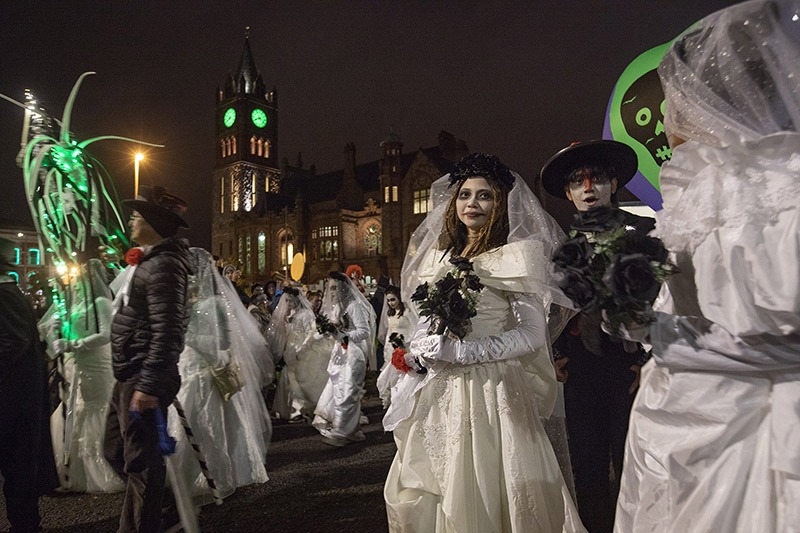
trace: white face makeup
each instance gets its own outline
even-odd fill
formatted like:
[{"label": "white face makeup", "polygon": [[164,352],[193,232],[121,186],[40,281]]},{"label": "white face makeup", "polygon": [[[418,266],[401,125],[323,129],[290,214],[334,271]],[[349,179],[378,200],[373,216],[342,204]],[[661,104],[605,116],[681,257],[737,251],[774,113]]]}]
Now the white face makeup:
[{"label": "white face makeup", "polygon": [[398,305],[398,299],[396,295],[392,294],[388,294],[386,297],[386,302],[390,309],[397,309]]},{"label": "white face makeup", "polygon": [[475,176],[465,180],[458,192],[456,203],[456,209],[457,215],[460,221],[465,224],[469,233],[474,233],[480,230],[489,220],[494,202],[494,194],[491,187],[485,177]]},{"label": "white face makeup", "polygon": [[567,198],[571,200],[579,211],[586,211],[594,207],[601,206],[610,206],[612,193],[616,192],[617,184],[616,178],[609,179],[605,176],[601,174],[597,174],[588,169],[584,169],[576,174],[565,186],[565,191]]}]

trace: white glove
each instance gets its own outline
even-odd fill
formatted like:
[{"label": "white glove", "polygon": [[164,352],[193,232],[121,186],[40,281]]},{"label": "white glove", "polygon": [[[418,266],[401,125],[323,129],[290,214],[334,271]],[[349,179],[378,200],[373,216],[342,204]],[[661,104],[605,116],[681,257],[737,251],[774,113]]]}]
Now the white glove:
[{"label": "white glove", "polygon": [[409,354],[423,359],[434,360],[439,360],[449,362],[458,362],[459,349],[462,343],[444,335],[428,335],[414,339],[410,344]]}]

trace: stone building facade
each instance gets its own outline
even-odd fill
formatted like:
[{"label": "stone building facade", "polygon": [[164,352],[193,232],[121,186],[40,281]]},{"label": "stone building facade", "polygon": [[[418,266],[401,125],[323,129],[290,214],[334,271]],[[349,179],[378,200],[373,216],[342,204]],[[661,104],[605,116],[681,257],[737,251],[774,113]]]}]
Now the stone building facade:
[{"label": "stone building facade", "polygon": [[217,152],[212,191],[212,253],[227,262],[237,262],[241,267],[244,281],[249,283],[288,276],[292,262],[298,253],[304,256],[305,268],[300,283],[314,284],[333,270],[343,271],[350,265],[359,265],[365,276],[372,280],[386,274],[397,282],[410,235],[432,206],[429,196],[430,184],[469,152],[466,143],[445,131],[440,132],[433,146],[405,153],[400,137],[391,132],[381,143],[377,159],[358,164],[355,144],[345,145],[343,169],[318,175],[313,165],[305,169],[299,155],[293,166],[283,157],[278,164],[278,101],[276,89],[268,90],[256,67],[247,39],[237,70],[218,91],[216,116]]}]

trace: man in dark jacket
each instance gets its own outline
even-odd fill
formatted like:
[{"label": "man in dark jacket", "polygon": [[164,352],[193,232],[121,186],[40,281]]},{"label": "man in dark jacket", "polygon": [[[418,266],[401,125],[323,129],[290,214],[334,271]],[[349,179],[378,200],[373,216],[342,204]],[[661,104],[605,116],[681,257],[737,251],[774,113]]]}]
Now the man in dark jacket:
[{"label": "man in dark jacket", "polygon": [[47,388],[47,362],[37,329],[35,316],[31,305],[18,288],[14,279],[6,274],[11,268],[12,241],[0,238],[0,472],[5,480],[3,486],[8,517],[12,532],[27,532],[40,531],[39,496],[58,486],[51,442],[49,423],[49,402]]},{"label": "man in dark jacket", "polygon": [[113,391],[106,429],[105,455],[116,471],[128,481],[118,532],[156,532],[161,530],[161,511],[166,471],[165,464],[160,452],[157,425],[158,410],[165,421],[167,409],[174,399],[180,386],[178,360],[183,348],[187,322],[186,306],[188,277],[192,272],[187,241],[174,237],[180,227],[189,228],[182,215],[186,208],[186,202],[158,187],[154,187],[135,200],[124,202],[134,210],[130,221],[131,239],[144,248],[144,254],[136,266],[129,286],[119,290],[123,293],[121,305],[113,318],[111,335],[113,372],[117,382]]},{"label": "man in dark jacket", "polygon": [[[580,313],[571,321],[554,346],[558,358],[555,363],[559,380],[564,382],[566,415],[570,453],[575,478],[576,496],[581,519],[590,533],[608,532],[612,530],[629,416],[644,354],[641,346],[612,337],[602,331],[600,314]],[[637,172],[638,160],[633,149],[617,141],[602,140],[574,144],[553,156],[542,169],[542,184],[550,195],[571,200],[578,210],[570,229],[586,233],[610,230],[625,226],[628,230],[647,233],[653,229],[655,220],[627,213],[616,206],[616,191],[630,180]]]}]

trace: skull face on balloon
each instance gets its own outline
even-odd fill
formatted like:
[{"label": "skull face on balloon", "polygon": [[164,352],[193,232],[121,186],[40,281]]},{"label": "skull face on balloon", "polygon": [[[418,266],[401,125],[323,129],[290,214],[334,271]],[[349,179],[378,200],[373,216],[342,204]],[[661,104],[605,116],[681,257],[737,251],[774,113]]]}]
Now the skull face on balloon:
[{"label": "skull face on balloon", "polygon": [[671,153],[663,123],[664,117],[664,97],[656,69],[649,71],[635,81],[625,92],[622,99],[621,112],[622,122],[627,133],[644,147],[659,167],[671,158]]}]

